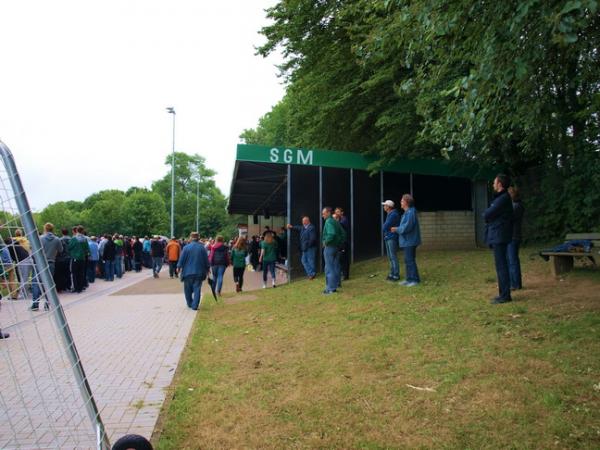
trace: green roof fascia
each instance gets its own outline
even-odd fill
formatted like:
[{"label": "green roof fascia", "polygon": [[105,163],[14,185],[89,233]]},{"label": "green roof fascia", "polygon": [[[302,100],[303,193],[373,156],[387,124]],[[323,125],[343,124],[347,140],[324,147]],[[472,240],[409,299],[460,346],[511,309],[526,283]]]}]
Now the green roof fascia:
[{"label": "green roof fascia", "polygon": [[[363,170],[373,170],[374,165],[377,161],[376,157],[366,156],[360,153],[312,149],[273,147],[245,144],[237,144],[237,161],[259,162],[264,163],[302,165]],[[496,175],[493,170],[466,163],[461,163],[445,160],[405,159],[380,168],[383,172],[411,173],[427,175],[460,177],[475,180],[490,180]]]}]

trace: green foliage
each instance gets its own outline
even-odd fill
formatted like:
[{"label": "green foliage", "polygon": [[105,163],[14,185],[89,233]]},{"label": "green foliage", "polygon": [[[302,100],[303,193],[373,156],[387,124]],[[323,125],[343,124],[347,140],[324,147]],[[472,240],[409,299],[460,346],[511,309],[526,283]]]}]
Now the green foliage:
[{"label": "green foliage", "polygon": [[[119,233],[130,235],[170,234],[171,171],[169,170],[163,178],[153,183],[151,189],[132,187],[125,192],[118,190],[105,190],[92,194],[82,202],[71,201],[59,202],[49,205],[37,215],[36,222],[39,230],[45,222],[52,222],[58,230],[80,224],[84,226],[90,234]],[[206,168],[204,158],[198,155],[188,155],[184,153],[175,153],[175,160],[175,220],[177,236],[185,236],[196,228],[196,186],[200,178],[200,231],[203,236],[210,236],[230,226],[230,220],[226,213],[226,198],[216,186],[213,179],[215,172]],[[171,166],[171,155],[165,163]]]},{"label": "green foliage", "polygon": [[[487,2],[427,0],[282,0],[266,11],[273,23],[261,30],[267,41],[258,54],[267,55],[280,47],[285,58],[281,70],[288,84],[285,98],[260,120],[256,129],[244,131],[241,137],[248,143],[325,148],[366,152],[380,156],[381,163],[409,157],[463,160],[498,166],[518,177],[533,167],[544,167],[548,177],[560,172],[561,176],[583,175],[575,169],[588,167],[588,156],[600,152],[600,89],[598,49],[600,45],[600,16],[598,0],[565,1],[513,0],[502,2]],[[571,201],[578,210],[594,204],[594,197],[574,180],[568,188]],[[593,214],[585,213],[585,221],[577,225],[586,230],[598,225]],[[548,221],[564,219],[547,217]]]}]

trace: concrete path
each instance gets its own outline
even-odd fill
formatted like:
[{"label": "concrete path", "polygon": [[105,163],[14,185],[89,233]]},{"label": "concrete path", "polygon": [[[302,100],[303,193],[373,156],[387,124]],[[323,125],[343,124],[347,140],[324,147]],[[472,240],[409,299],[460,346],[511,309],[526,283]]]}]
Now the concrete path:
[{"label": "concrete path", "polygon": [[[196,314],[187,308],[181,294],[114,296],[110,294],[146,279],[152,280],[147,270],[139,274],[127,273],[124,278],[111,283],[99,280],[82,294],[62,294],[61,298],[74,339],[103,421],[112,442],[125,434],[136,433],[150,438],[165,396],[165,390],[171,382]],[[51,313],[27,311],[31,302],[3,300],[0,322],[4,332],[11,332],[11,338],[0,341],[0,448],[94,448],[94,434],[76,385]]]}]

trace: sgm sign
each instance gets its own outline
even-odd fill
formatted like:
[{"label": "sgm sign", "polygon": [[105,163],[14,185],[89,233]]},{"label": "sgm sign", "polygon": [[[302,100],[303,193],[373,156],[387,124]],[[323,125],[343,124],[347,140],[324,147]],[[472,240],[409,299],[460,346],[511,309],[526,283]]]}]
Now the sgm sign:
[{"label": "sgm sign", "polygon": [[300,149],[286,149],[284,150],[276,148],[272,148],[270,151],[270,161],[273,163],[298,164],[299,165],[313,165],[313,150],[308,150],[304,151]]}]

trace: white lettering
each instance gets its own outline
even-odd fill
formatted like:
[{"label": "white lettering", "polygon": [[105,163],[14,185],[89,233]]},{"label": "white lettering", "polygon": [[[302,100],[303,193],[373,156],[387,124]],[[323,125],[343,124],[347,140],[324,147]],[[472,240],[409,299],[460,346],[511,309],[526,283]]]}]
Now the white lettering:
[{"label": "white lettering", "polygon": [[300,150],[298,150],[297,155],[297,164],[301,164],[312,165],[313,163],[313,151],[308,151],[308,152],[305,156],[304,153]]},{"label": "white lettering", "polygon": [[288,149],[287,148],[284,152],[284,162],[288,164],[293,162],[293,154],[292,150]]},{"label": "white lettering", "polygon": [[272,148],[270,151],[270,161],[273,163],[275,163],[279,161],[279,150],[276,148]]}]

